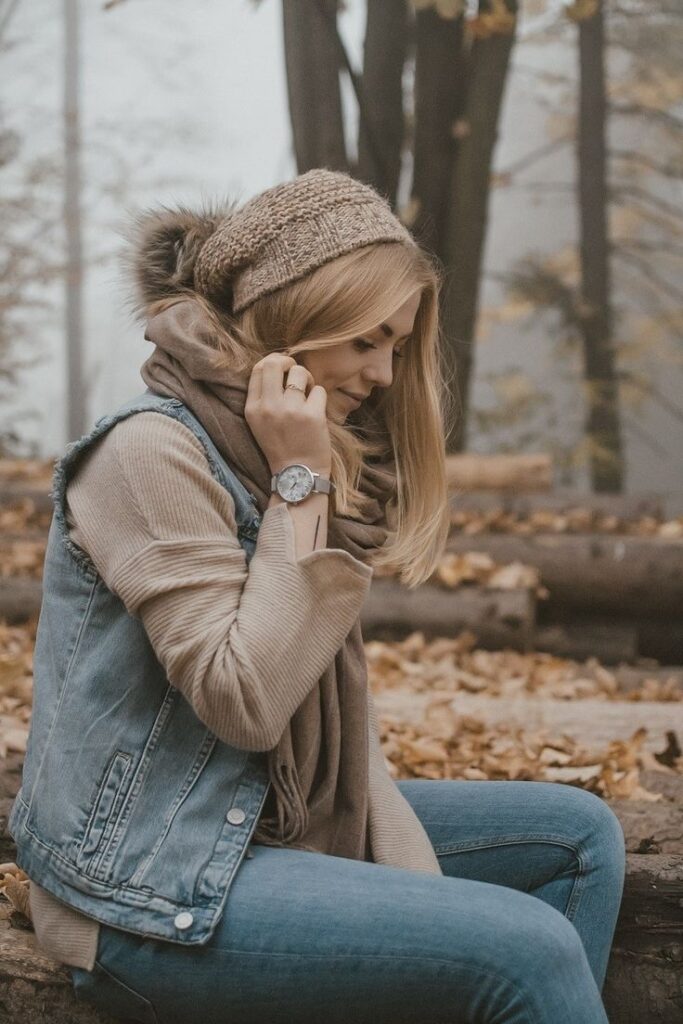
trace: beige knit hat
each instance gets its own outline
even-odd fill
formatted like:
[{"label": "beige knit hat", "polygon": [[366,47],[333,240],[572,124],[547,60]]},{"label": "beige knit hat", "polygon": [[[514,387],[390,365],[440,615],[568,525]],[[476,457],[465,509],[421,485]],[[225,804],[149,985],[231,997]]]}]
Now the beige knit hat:
[{"label": "beige knit hat", "polygon": [[143,305],[183,287],[190,287],[238,314],[258,298],[305,276],[308,272],[345,253],[378,242],[397,242],[417,246],[415,239],[393,213],[389,204],[374,188],[342,172],[316,167],[287,182],[273,186],[251,198],[240,209],[234,204],[196,213],[185,208],[148,211],[139,217],[132,261]]}]

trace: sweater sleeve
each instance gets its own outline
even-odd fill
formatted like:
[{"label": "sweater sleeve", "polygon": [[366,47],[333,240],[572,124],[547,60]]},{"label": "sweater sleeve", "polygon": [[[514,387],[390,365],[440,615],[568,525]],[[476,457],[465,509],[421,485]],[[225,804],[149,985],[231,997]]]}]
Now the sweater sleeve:
[{"label": "sweater sleeve", "polygon": [[67,487],[68,523],[73,542],[87,552],[106,585],[120,597],[129,613],[140,618],[171,684],[179,689],[205,724],[223,741],[247,750],[268,750],[276,745],[286,725],[338,651],[359,614],[372,578],[372,568],[342,549],[324,548],[296,558],[294,525],[286,504],[271,506],[263,514],[253,557],[248,564],[238,539],[233,498],[212,475],[203,447],[190,429],[170,417],[149,411],[116,423],[83,457]]}]

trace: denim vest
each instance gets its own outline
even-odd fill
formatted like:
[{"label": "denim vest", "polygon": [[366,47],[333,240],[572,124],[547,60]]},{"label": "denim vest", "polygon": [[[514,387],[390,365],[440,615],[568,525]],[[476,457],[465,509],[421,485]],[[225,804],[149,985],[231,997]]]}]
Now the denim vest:
[{"label": "denim vest", "polygon": [[191,945],[207,943],[223,912],[230,885],[243,860],[270,787],[266,753],[241,750],[219,740],[196,715],[188,701],[170,684],[141,623],[106,586],[88,556],[69,539],[65,517],[65,489],[79,457],[116,423],[137,412],[154,410],[172,417],[191,429],[204,448],[212,474],[234,498],[239,541],[251,560],[261,519],[254,500],[225,462],[201,424],[181,401],[159,396],[148,390],[99,420],[91,432],[69,446],[55,467],[52,496],[54,508],[44,564],[43,593],[34,654],[34,703],[20,790],[12,806],[8,827],[17,845],[16,862],[30,878],[70,906],[106,924],[147,936]]}]

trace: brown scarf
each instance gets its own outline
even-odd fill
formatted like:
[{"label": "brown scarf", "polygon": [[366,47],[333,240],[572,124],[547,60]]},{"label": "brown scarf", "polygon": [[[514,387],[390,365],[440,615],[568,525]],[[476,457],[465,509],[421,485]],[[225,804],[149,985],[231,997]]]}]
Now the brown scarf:
[{"label": "brown scarf", "polygon": [[[277,746],[267,754],[272,787],[253,837],[255,841],[274,846],[291,846],[359,860],[367,860],[368,748],[367,669],[359,618],[332,662],[288,723]],[[236,373],[224,365],[216,369],[215,329],[201,306],[192,299],[184,299],[148,320],[145,337],[157,346],[141,368],[141,377],[153,392],[181,400],[199,420],[239,480],[256,498],[260,513],[265,512],[270,500],[270,468],[243,415],[250,373]],[[370,499],[364,518],[329,516],[328,547],[345,549],[362,561],[387,539],[386,502],[395,492],[395,468],[393,462],[365,464],[359,487]]]}]

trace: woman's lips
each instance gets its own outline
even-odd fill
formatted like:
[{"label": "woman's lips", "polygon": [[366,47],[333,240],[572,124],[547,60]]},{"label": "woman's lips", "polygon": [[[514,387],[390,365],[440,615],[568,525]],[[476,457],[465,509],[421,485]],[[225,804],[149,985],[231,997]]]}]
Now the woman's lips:
[{"label": "woman's lips", "polygon": [[357,406],[361,404],[361,400],[354,397],[346,392],[342,389],[337,389],[348,399],[356,404]]}]

